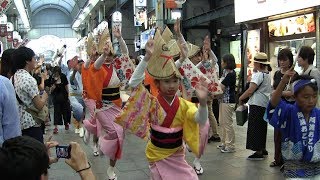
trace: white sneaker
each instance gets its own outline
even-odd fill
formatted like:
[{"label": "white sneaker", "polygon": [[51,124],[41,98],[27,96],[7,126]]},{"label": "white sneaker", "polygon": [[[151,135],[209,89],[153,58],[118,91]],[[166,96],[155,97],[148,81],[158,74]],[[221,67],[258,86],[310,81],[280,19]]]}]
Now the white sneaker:
[{"label": "white sneaker", "polygon": [[234,148],[230,148],[226,147],[222,149],[219,150],[223,153],[231,153],[235,152],[235,149]]},{"label": "white sneaker", "polygon": [[75,133],[78,134],[79,134],[80,129],[75,129]]},{"label": "white sneaker", "polygon": [[88,144],[90,137],[90,133],[85,129],[84,128],[84,133],[83,140],[85,144]]},{"label": "white sneaker", "polygon": [[81,138],[84,137],[84,128],[82,126],[79,130],[79,135]]},{"label": "white sneaker", "polygon": [[98,144],[94,144],[93,149],[93,155],[95,156],[99,156],[99,151]]}]

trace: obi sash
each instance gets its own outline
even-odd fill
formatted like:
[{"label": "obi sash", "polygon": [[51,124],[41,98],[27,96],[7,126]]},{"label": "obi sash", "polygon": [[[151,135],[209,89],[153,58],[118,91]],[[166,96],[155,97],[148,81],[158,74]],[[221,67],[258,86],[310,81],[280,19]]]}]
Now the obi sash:
[{"label": "obi sash", "polygon": [[120,98],[120,91],[119,87],[115,87],[117,88],[106,88],[102,89],[102,100],[104,100],[111,101],[116,100]]},{"label": "obi sash", "polygon": [[168,133],[164,133],[151,128],[151,136],[150,136],[152,144],[160,148],[171,149],[176,148],[181,146],[183,141],[182,142],[183,134],[183,130],[177,131],[179,132]]}]

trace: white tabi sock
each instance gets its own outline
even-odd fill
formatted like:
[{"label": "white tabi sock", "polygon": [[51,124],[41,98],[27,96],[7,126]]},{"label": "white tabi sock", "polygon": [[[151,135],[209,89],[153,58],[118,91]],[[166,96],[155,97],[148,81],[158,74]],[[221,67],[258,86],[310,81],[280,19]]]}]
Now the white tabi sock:
[{"label": "white tabi sock", "polygon": [[194,165],[196,169],[200,169],[201,168],[200,159],[199,158],[195,158],[193,162]]},{"label": "white tabi sock", "polygon": [[114,171],[114,167],[110,166],[109,166],[107,170],[107,174],[110,179],[116,178],[115,177],[116,175]]}]

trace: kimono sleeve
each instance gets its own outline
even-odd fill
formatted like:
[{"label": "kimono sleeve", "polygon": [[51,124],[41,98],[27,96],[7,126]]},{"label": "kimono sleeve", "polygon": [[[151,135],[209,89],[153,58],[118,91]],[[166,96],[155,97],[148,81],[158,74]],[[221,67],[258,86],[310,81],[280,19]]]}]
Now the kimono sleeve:
[{"label": "kimono sleeve", "polygon": [[270,101],[266,109],[267,119],[270,125],[272,125],[274,128],[279,129],[285,126],[290,117],[290,112],[292,108],[292,105],[285,102],[286,101],[281,100],[279,104],[274,108],[272,107]]},{"label": "kimono sleeve", "polygon": [[195,115],[198,109],[197,108],[194,103],[186,102],[185,100],[184,105],[186,106],[187,110],[185,116],[185,120],[183,124],[183,136],[184,140],[188,145],[189,147],[196,156],[199,156],[199,147],[200,141],[199,134],[200,128],[199,130],[199,125],[195,120]]},{"label": "kimono sleeve", "polygon": [[143,139],[147,139],[150,134],[150,127],[151,123],[154,124],[162,124],[164,119],[165,115],[164,111],[155,97],[151,95],[145,87],[140,83],[133,91],[130,96],[120,115],[116,117],[115,122],[121,126],[126,130],[129,130],[130,132]]}]

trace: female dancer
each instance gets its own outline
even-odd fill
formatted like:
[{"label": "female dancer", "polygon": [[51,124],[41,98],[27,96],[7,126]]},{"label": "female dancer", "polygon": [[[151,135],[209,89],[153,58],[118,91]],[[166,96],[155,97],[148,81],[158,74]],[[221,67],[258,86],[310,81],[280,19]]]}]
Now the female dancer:
[{"label": "female dancer", "polygon": [[[116,122],[129,129],[139,137],[148,138],[150,133],[150,139],[147,144],[146,154],[151,172],[152,179],[157,180],[173,180],[177,179],[192,180],[198,179],[197,175],[191,166],[186,162],[183,141],[185,141],[193,152],[199,156],[199,124],[206,124],[208,114],[207,107],[207,92],[206,85],[203,80],[197,85],[196,92],[200,104],[199,109],[192,103],[176,95],[180,82],[181,76],[171,56],[169,56],[169,49],[165,44],[159,32],[157,31],[154,40],[148,40],[146,47],[146,55],[143,61],[141,61],[134,72],[129,84],[134,90],[125,107],[123,113],[118,117]],[[144,78],[143,74],[146,67],[148,72],[154,79],[159,91],[159,96],[155,97],[149,93],[141,83]],[[182,56],[186,58],[186,53],[182,51]]]},{"label": "female dancer", "polygon": [[[114,122],[115,118],[121,111],[122,102],[120,96],[120,86],[125,86],[133,71],[134,66],[128,55],[128,49],[121,35],[120,29],[115,29],[113,33],[118,40],[119,41],[122,55],[119,57],[115,56],[110,38],[109,32],[105,29],[100,39],[100,45],[104,42],[104,46],[102,54],[94,63],[93,67],[96,72],[95,78],[102,81],[99,81],[96,89],[100,95],[98,101],[96,101],[96,117],[101,125],[104,135],[99,136],[99,146],[103,154],[107,155],[110,159],[109,167],[107,173],[110,180],[117,179],[114,169],[117,160],[121,158],[122,146],[124,135],[123,128]],[[97,126],[89,121],[86,121],[85,127],[91,134],[90,130]],[[126,64],[127,69],[124,72],[122,69],[122,64]],[[104,71],[98,71],[102,69]]]}]

